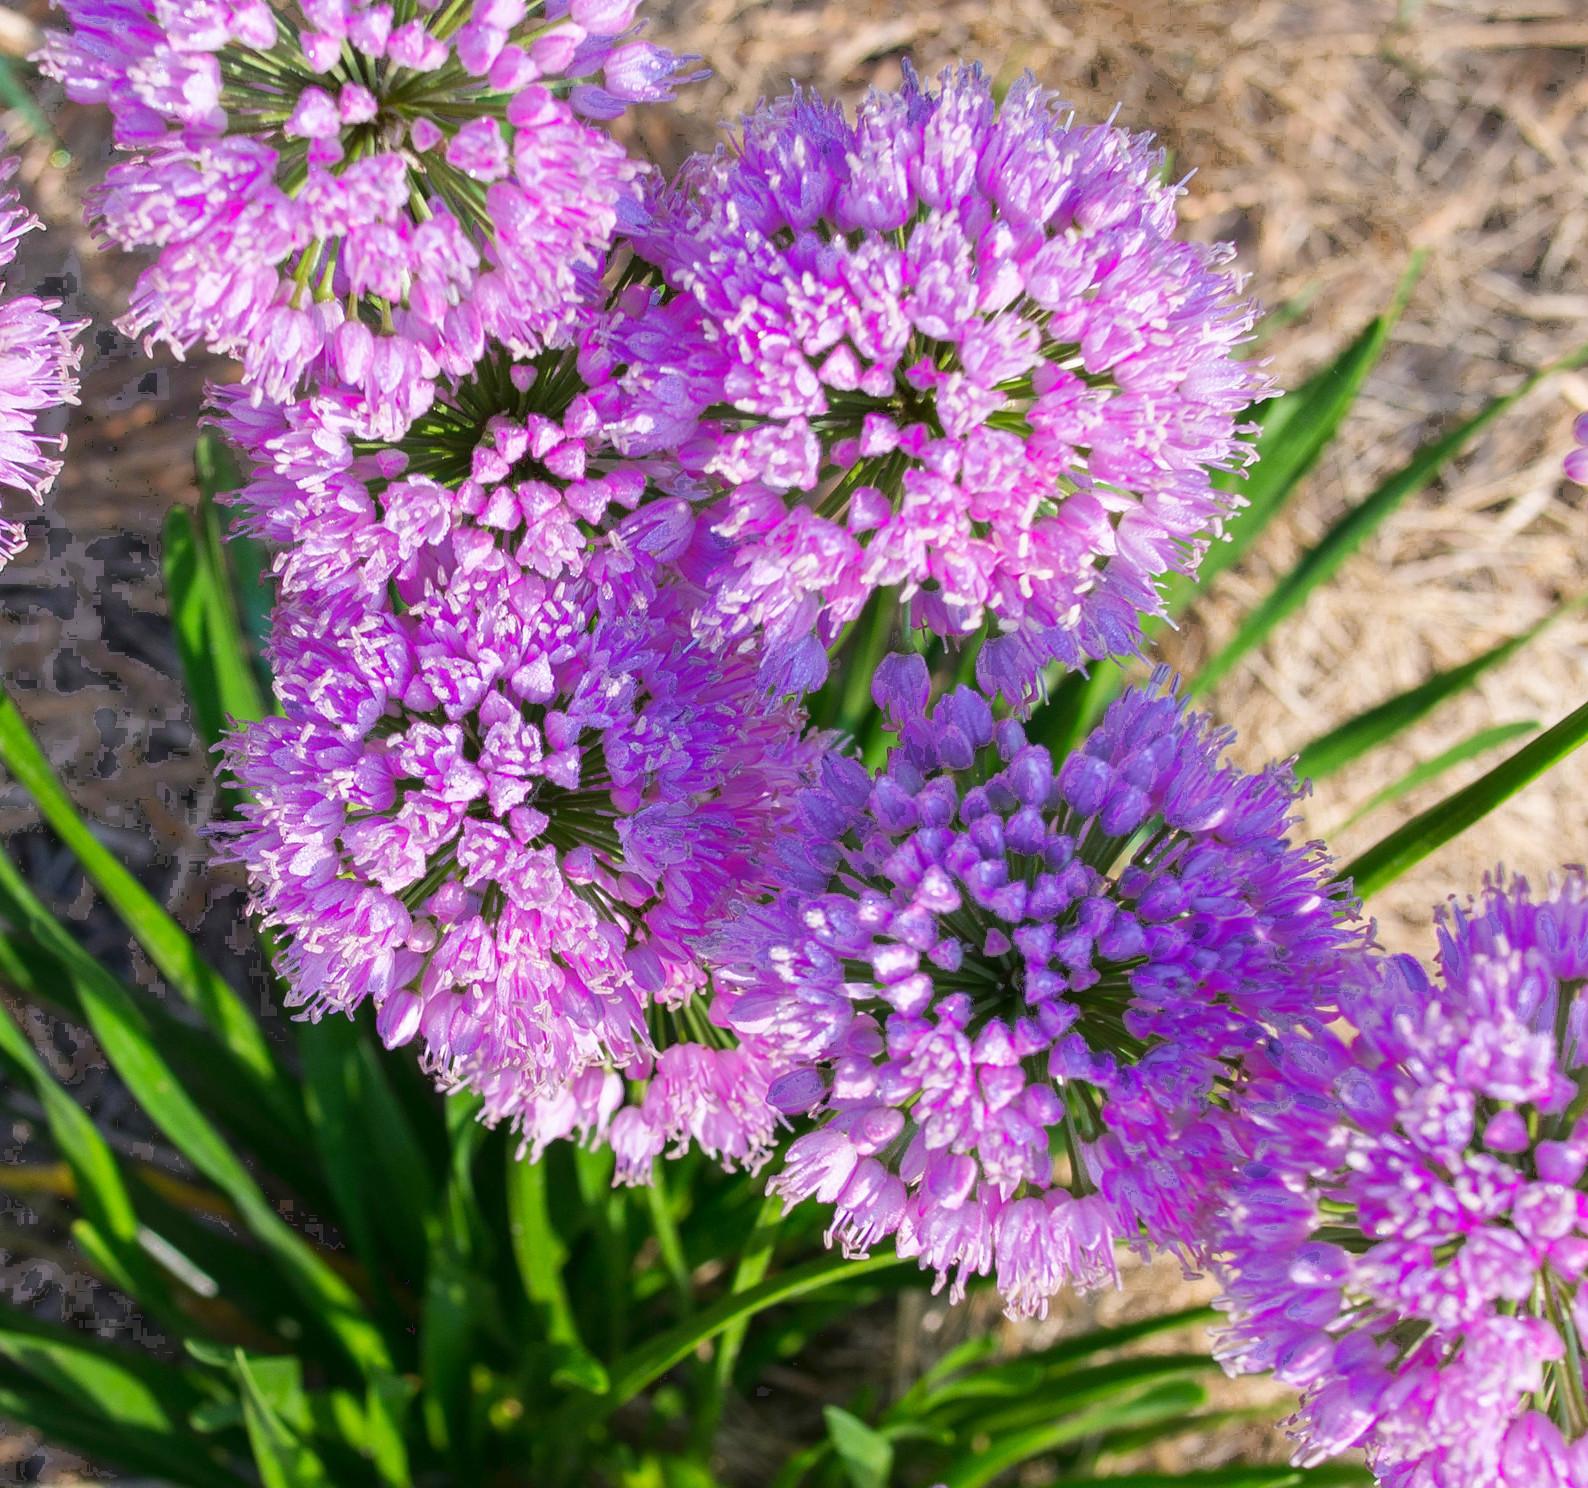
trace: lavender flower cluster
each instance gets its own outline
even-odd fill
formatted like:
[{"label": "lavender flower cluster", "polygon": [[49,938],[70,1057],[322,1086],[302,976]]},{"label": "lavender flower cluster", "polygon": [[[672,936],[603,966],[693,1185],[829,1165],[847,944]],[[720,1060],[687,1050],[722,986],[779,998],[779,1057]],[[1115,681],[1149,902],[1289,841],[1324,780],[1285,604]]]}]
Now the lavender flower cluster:
[{"label": "lavender flower cluster", "polygon": [[[1437,978],[1380,951],[1320,845],[1296,840],[1297,783],[1287,765],[1246,772],[1164,672],[1120,697],[1076,748],[1058,758],[1028,728],[1031,705],[1064,669],[1135,654],[1167,573],[1190,574],[1236,503],[1247,408],[1274,391],[1242,349],[1254,321],[1227,248],[1181,240],[1163,153],[1114,124],[1084,125],[1028,78],[1002,97],[971,67],[867,97],[854,115],[802,91],[755,110],[729,141],[664,181],[601,126],[694,76],[641,32],[629,0],[61,0],[69,22],[42,57],[72,99],[109,107],[123,154],[91,204],[108,241],[152,253],[124,323],[130,333],[239,360],[210,415],[247,462],[238,520],[274,552],[273,670],[280,714],[236,730],[226,752],[246,804],[216,835],[277,939],[290,1002],[311,1018],[369,1008],[380,1037],[518,1131],[528,1160],[565,1138],[608,1147],[624,1184],[693,1147],[831,1215],[828,1239],[855,1256],[889,1240],[955,1294],[989,1276],[1014,1316],[1042,1315],[1058,1290],[1117,1283],[1116,1247],[1166,1248],[1225,1277],[1229,1367],[1270,1371],[1304,1392],[1296,1426],[1306,1461],[1361,1445],[1389,1488],[1588,1485],[1588,1407],[1580,1338],[1588,1319],[1588,1086],[1583,1085],[1588,883],[1574,875],[1540,901],[1502,883],[1448,923]],[[38,493],[55,470],[31,421],[69,391],[71,332],[35,299],[0,309],[0,479]],[[869,682],[883,729],[870,751],[811,722],[833,656],[854,666],[868,613],[898,629]]]}]

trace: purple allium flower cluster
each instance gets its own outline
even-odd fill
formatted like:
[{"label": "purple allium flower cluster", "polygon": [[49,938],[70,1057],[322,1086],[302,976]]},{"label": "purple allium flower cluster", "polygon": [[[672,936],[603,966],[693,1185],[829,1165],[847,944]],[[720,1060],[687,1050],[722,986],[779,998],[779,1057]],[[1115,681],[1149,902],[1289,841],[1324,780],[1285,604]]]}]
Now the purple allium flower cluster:
[{"label": "purple allium flower cluster", "polygon": [[281,965],[294,1001],[316,1014],[374,1003],[380,1034],[391,1047],[420,1038],[427,1063],[450,1080],[487,1088],[495,1117],[601,1063],[627,1068],[652,1053],[647,1010],[684,1004],[705,982],[696,947],[737,891],[763,882],[782,801],[799,779],[798,716],[759,685],[755,654],[714,652],[692,640],[687,623],[697,598],[683,581],[640,567],[614,583],[541,578],[498,553],[471,569],[458,566],[422,600],[390,610],[364,608],[345,596],[277,614],[273,659],[285,715],[250,726],[231,745],[231,766],[252,795],[227,850],[247,868],[257,910],[284,938]]},{"label": "purple allium flower cluster", "polygon": [[1252,1160],[1231,1193],[1222,1244],[1230,1324],[1221,1348],[1232,1369],[1269,1370],[1304,1393],[1293,1427],[1304,1463],[1360,1446],[1384,1488],[1581,1488],[1588,1480],[1588,1388],[1581,1345],[1588,1326],[1588,1201],[1582,1180],[1588,1167],[1588,881],[1579,869],[1534,900],[1523,880],[1493,880],[1475,907],[1446,915],[1435,984],[1409,956],[1384,960],[1344,999],[1352,1036],[1314,1027],[1274,1041],[1237,1104],[1254,1132]]},{"label": "purple allium flower cluster", "polygon": [[1060,764],[971,688],[957,689],[928,709],[929,675],[921,658],[893,656],[879,669],[875,692],[900,738],[874,779],[854,760],[831,754],[792,808],[800,830],[785,852],[787,887],[741,912],[716,941],[717,1015],[753,1054],[771,1050],[786,1067],[771,1086],[771,1103],[786,1114],[820,1112],[820,1126],[795,1140],[772,1187],[790,1202],[813,1196],[834,1210],[832,1233],[855,1254],[889,1237],[940,1279],[992,1272],[1012,1314],[1038,1314],[1066,1280],[1085,1288],[1113,1278],[1116,1238],[1197,1247],[1212,1182],[1226,1167],[1227,1144],[1214,1099],[1227,1085],[1229,1067],[1289,1020],[1328,1008],[1358,938],[1345,922],[1351,903],[1316,847],[1290,844],[1297,785],[1285,767],[1250,775],[1220,760],[1231,736],[1186,709],[1163,678],[1116,701],[1083,746]]},{"label": "purple allium flower cluster", "polygon": [[1240,413],[1271,390],[1260,370],[1234,355],[1254,322],[1228,248],[1177,240],[1176,186],[1164,181],[1165,156],[1149,140],[1110,125],[1084,126],[1028,76],[999,103],[981,70],[945,73],[935,94],[910,74],[899,92],[870,94],[851,123],[839,107],[799,92],[751,114],[732,145],[691,163],[637,237],[638,250],[663,270],[664,291],[632,290],[612,348],[623,369],[622,427],[630,450],[678,448],[729,490],[717,524],[737,547],[718,600],[727,625],[764,627],[775,642],[830,641],[879,587],[898,590],[916,623],[944,637],[967,637],[991,617],[1001,635],[978,659],[983,690],[1027,695],[1044,666],[1133,652],[1143,614],[1160,613],[1159,576],[1193,570],[1205,541],[1236,501],[1210,478],[1247,460]]},{"label": "purple allium flower cluster", "polygon": [[546,579],[619,574],[639,563],[679,559],[691,545],[700,486],[668,458],[626,459],[612,450],[574,349],[566,346],[520,362],[499,353],[482,358],[466,377],[438,386],[436,402],[395,442],[360,436],[355,394],[328,392],[288,405],[255,402],[237,388],[216,391],[217,423],[250,462],[250,478],[235,496],[251,532],[274,549],[280,592],[291,600],[350,594],[366,604],[381,604],[390,590],[409,602],[433,590],[449,574],[504,560]]},{"label": "purple allium flower cluster", "polygon": [[[59,319],[60,301],[11,292],[11,287],[0,278],[0,485],[23,493],[40,504],[59,473],[66,437],[40,432],[39,420],[45,412],[77,402],[77,369],[81,351],[74,342],[87,321],[66,322]],[[20,240],[41,223],[24,207],[14,189],[0,189],[0,273],[12,266]],[[4,566],[26,546],[25,527],[16,519],[0,517],[0,566]],[[10,157],[0,160],[0,187],[15,174],[18,161]]]},{"label": "purple allium flower cluster", "polygon": [[112,169],[92,208],[103,234],[122,248],[158,250],[155,263],[141,275],[125,325],[131,335],[237,356],[255,393],[283,402],[307,383],[338,382],[351,389],[363,432],[391,438],[428,406],[437,377],[464,375],[491,342],[528,355],[560,335],[589,288],[626,205],[633,204],[642,170],[607,133],[586,121],[615,118],[629,103],[671,98],[679,60],[636,35],[637,0],[481,0],[393,5],[386,0],[302,0],[292,7],[263,0],[60,0],[72,29],[51,36],[40,60],[76,102],[107,104],[128,160]]}]

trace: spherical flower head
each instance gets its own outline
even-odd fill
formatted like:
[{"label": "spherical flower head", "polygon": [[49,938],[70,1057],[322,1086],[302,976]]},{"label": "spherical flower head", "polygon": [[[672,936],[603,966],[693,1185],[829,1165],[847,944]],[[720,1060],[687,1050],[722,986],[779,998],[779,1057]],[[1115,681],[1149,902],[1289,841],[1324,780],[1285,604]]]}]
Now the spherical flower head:
[{"label": "spherical flower head", "polygon": [[1210,1184],[1224,1166],[1225,1144],[1214,1103],[1229,1069],[1279,1021],[1328,1006],[1354,935],[1345,922],[1350,905],[1316,849],[1289,843],[1296,784],[1286,768],[1250,775],[1220,761],[1230,737],[1184,708],[1162,676],[1117,700],[1079,751],[1059,765],[1012,720],[997,722],[982,695],[962,687],[928,707],[929,677],[921,658],[892,657],[879,669],[875,693],[900,737],[874,780],[853,760],[830,755],[819,783],[798,796],[781,890],[735,917],[714,945],[716,1016],[768,1062],[787,1066],[770,1091],[779,1110],[818,1113],[818,1129],[796,1139],[772,1187],[791,1203],[810,1196],[834,1208],[833,1236],[857,1253],[887,1237],[943,1279],[991,1271],[1012,1313],[1039,1314],[1066,1280],[1083,1289],[1114,1278],[1114,1241],[1121,1237],[1197,1249]]},{"label": "spherical flower head", "polygon": [[197,345],[239,358],[259,395],[285,402],[307,384],[336,379],[359,391],[364,431],[393,437],[428,404],[438,375],[464,373],[490,338],[527,355],[560,334],[637,187],[640,168],[592,119],[611,119],[629,103],[671,97],[678,59],[635,36],[635,0],[473,0],[472,4],[406,7],[375,0],[312,0],[295,8],[259,0],[61,0],[71,29],[49,37],[40,62],[76,102],[107,104],[129,160],[112,169],[90,207],[104,235],[123,248],[157,250],[156,262],[140,276],[123,328],[182,349]]},{"label": "spherical flower head", "polygon": [[1588,1147],[1584,1029],[1588,1011],[1588,880],[1575,870],[1535,901],[1524,881],[1495,878],[1474,907],[1446,913],[1436,983],[1409,956],[1381,960],[1343,1000],[1350,1036],[1313,1027],[1276,1040],[1235,1107],[1249,1126],[1251,1161],[1233,1190],[1222,1241],[1229,1325],[1221,1349],[1232,1370],[1268,1370],[1303,1393],[1293,1424],[1302,1463],[1360,1446],[1381,1483],[1399,1488],[1579,1488],[1588,1483],[1588,1392],[1581,1344],[1588,1321],[1588,1202],[1583,1183]]},{"label": "spherical flower head", "polygon": [[286,405],[256,403],[236,387],[212,390],[217,422],[243,456],[250,476],[230,499],[242,508],[247,530],[276,549],[275,570],[281,593],[290,600],[347,593],[378,607],[393,592],[407,605],[420,602],[451,576],[503,558],[546,579],[586,575],[599,583],[641,566],[681,559],[692,541],[701,486],[667,457],[625,458],[613,450],[571,346],[520,362],[499,351],[486,355],[467,376],[439,386],[437,401],[394,442],[359,434],[358,394],[326,391]]},{"label": "spherical flower head", "polygon": [[[77,403],[77,369],[81,353],[74,341],[88,321],[64,321],[59,317],[60,301],[17,293],[0,277],[0,484],[41,503],[59,473],[66,436],[41,431],[41,418],[56,408]],[[0,273],[13,264],[19,241],[42,224],[23,207],[15,190],[0,189]],[[25,528],[19,520],[0,516],[0,568],[25,547]],[[0,185],[10,180],[17,167],[15,158],[0,159]]]},{"label": "spherical flower head", "polygon": [[647,1008],[684,1002],[704,984],[697,944],[737,891],[763,883],[769,843],[801,766],[798,714],[760,687],[755,655],[712,652],[692,639],[687,620],[698,599],[681,581],[630,578],[619,588],[573,578],[550,582],[499,557],[451,577],[424,603],[391,611],[368,610],[346,596],[278,614],[273,661],[284,715],[249,726],[230,742],[229,763],[251,799],[221,840],[247,871],[255,909],[285,942],[281,966],[293,1002],[313,1016],[374,1003],[377,1028],[389,1047],[420,1039],[426,1064],[452,1083],[492,1083],[497,1098],[550,1092],[594,1065],[628,1066],[651,1049]]},{"label": "spherical flower head", "polygon": [[750,115],[732,147],[691,163],[636,239],[666,284],[615,336],[614,355],[625,365],[626,435],[634,449],[691,443],[702,466],[730,488],[720,521],[742,548],[720,602],[727,616],[792,635],[814,627],[825,643],[882,587],[898,589],[916,622],[942,637],[965,638],[990,618],[1000,639],[982,655],[981,685],[1019,697],[1045,664],[1134,652],[1142,614],[1161,614],[1160,575],[1193,571],[1205,541],[1236,501],[1212,479],[1249,459],[1240,414],[1272,389],[1257,367],[1236,357],[1255,315],[1228,266],[1233,249],[1177,240],[1176,185],[1164,181],[1165,156],[1148,139],[1109,125],[1085,126],[1028,76],[999,103],[980,70],[945,72],[933,94],[910,72],[899,92],[871,94],[851,123],[839,108],[800,91]]}]

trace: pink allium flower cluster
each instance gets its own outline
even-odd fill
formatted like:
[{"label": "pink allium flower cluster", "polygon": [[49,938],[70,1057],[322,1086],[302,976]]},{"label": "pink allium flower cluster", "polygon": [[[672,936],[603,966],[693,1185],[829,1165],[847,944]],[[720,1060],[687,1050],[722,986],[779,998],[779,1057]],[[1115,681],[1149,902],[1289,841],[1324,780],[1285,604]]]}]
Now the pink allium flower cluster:
[{"label": "pink allium flower cluster", "polygon": [[853,1254],[889,1238],[960,1292],[968,1275],[992,1273],[1012,1314],[1040,1314],[1066,1281],[1085,1288],[1113,1279],[1116,1239],[1148,1240],[1194,1249],[1228,1151],[1215,1101],[1232,1065],[1288,1020],[1327,1007],[1357,938],[1344,922],[1350,904],[1316,847],[1290,844],[1296,783],[1283,767],[1252,776],[1220,761],[1231,736],[1186,710],[1160,678],[1117,701],[1081,749],[1059,765],[1012,720],[996,721],[985,698],[963,687],[928,708],[929,676],[921,658],[891,657],[878,672],[875,695],[901,737],[878,775],[834,754],[792,808],[800,831],[784,851],[788,887],[741,912],[718,937],[715,1015],[754,1053],[785,1067],[769,1093],[779,1111],[820,1114],[820,1125],[795,1140],[772,1187],[790,1202],[812,1197],[834,1210],[832,1233]]},{"label": "pink allium flower cluster", "polygon": [[[0,485],[21,492],[40,504],[59,473],[66,437],[40,432],[40,415],[77,401],[77,369],[81,352],[74,340],[88,322],[60,320],[60,301],[13,293],[10,285],[0,278]],[[20,239],[41,225],[11,189],[0,190],[0,273],[13,265]],[[23,522],[0,516],[0,567],[18,554],[27,542]],[[14,175],[17,165],[15,158],[0,159],[0,186]]]},{"label": "pink allium flower cluster", "polygon": [[1232,1193],[1224,1228],[1227,1329],[1221,1348],[1230,1368],[1269,1371],[1303,1392],[1293,1425],[1303,1463],[1361,1446],[1384,1488],[1579,1488],[1588,1483],[1588,1387],[1581,1344],[1588,1327],[1588,1098],[1588,999],[1588,879],[1575,870],[1536,901],[1522,880],[1494,881],[1471,912],[1451,911],[1442,930],[1439,979],[1433,986],[1411,957],[1388,960],[1345,1000],[1354,1036],[1313,1028],[1273,1041],[1238,1105],[1254,1132],[1254,1156]]},{"label": "pink allium flower cluster", "polygon": [[397,6],[382,0],[307,0],[290,7],[263,0],[60,0],[72,29],[51,36],[40,60],[76,102],[107,104],[128,160],[112,169],[92,208],[103,234],[122,248],[157,250],[156,262],[141,275],[125,325],[131,335],[237,356],[258,395],[284,402],[307,383],[340,382],[353,390],[361,428],[391,438],[428,406],[437,377],[463,375],[491,342],[528,355],[559,335],[591,282],[642,171],[607,133],[585,121],[614,118],[630,103],[672,97],[678,59],[635,35],[636,0],[473,0],[472,4]]},{"label": "pink allium flower cluster", "polygon": [[391,1047],[420,1038],[428,1066],[489,1093],[489,1116],[516,1114],[525,1098],[553,1092],[588,1067],[631,1067],[653,1052],[648,1010],[683,1004],[704,985],[697,945],[739,889],[762,882],[782,800],[798,781],[798,717],[759,686],[755,655],[712,652],[690,638],[688,620],[697,598],[684,583],[637,570],[611,586],[580,578],[549,581],[497,555],[394,611],[362,608],[346,596],[277,615],[273,659],[285,715],[250,726],[231,744],[230,763],[251,796],[227,850],[247,868],[256,908],[285,941],[280,965],[294,1002],[317,1014],[373,1002],[380,1034]]},{"label": "pink allium flower cluster", "polygon": [[978,661],[984,690],[1026,695],[1044,666],[1133,652],[1143,615],[1161,612],[1160,576],[1193,570],[1203,545],[1236,501],[1210,477],[1246,463],[1240,413],[1272,389],[1257,367],[1236,357],[1254,318],[1228,265],[1234,250],[1177,240],[1176,186],[1165,181],[1163,152],[1113,125],[1084,126],[1028,76],[999,104],[982,72],[945,73],[935,94],[910,75],[899,92],[870,94],[851,123],[837,106],[800,92],[751,114],[731,147],[691,163],[636,240],[663,272],[664,291],[631,290],[612,350],[623,371],[622,426],[628,449],[678,448],[729,489],[716,521],[737,548],[718,600],[726,624],[764,627],[776,643],[829,642],[879,588],[897,589],[915,622],[944,637],[966,638],[990,618],[1000,636]]},{"label": "pink allium flower cluster", "polygon": [[440,386],[436,402],[395,442],[360,437],[355,394],[329,391],[289,405],[254,402],[237,387],[214,392],[218,424],[249,462],[249,478],[235,497],[249,531],[274,549],[281,594],[291,600],[351,594],[365,604],[381,604],[390,590],[410,601],[434,589],[449,574],[504,560],[544,578],[617,575],[637,564],[681,558],[693,540],[699,485],[663,456],[635,460],[615,455],[570,347],[519,363],[499,353],[485,356],[466,377]]}]

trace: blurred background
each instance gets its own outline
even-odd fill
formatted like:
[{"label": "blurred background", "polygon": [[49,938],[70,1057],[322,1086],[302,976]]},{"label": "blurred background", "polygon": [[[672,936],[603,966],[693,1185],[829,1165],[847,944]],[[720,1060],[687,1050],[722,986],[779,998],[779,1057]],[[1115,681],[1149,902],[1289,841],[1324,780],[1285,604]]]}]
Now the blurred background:
[{"label": "blurred background", "polygon": [[[635,146],[666,165],[712,143],[717,125],[796,81],[847,97],[896,83],[906,55],[926,74],[963,58],[1006,80],[1028,68],[1088,116],[1155,131],[1191,180],[1182,213],[1192,235],[1235,240],[1255,295],[1271,309],[1260,352],[1289,387],[1326,362],[1386,303],[1415,249],[1427,249],[1427,267],[1364,394],[1297,501],[1247,560],[1219,578],[1197,628],[1169,636],[1163,658],[1185,664],[1205,656],[1334,519],[1425,441],[1588,337],[1588,9],[1578,0],[1103,0],[940,0],[648,0],[654,35],[714,69],[675,109],[652,108],[629,120]],[[82,203],[111,160],[105,116],[67,106],[22,61],[49,17],[44,3],[0,9],[0,123],[22,152],[22,191],[51,230],[26,242],[12,285],[60,296],[85,317],[83,405],[71,412],[69,464],[23,555],[0,574],[0,665],[21,706],[104,838],[219,959],[244,974],[236,881],[207,865],[199,831],[211,804],[208,764],[189,727],[160,579],[159,532],[167,508],[193,499],[190,456],[203,384],[223,367],[144,353],[115,330],[138,264],[98,250],[82,222]],[[1293,752],[1337,722],[1517,632],[1588,589],[1588,494],[1560,476],[1574,415],[1588,408],[1588,373],[1556,377],[1501,419],[1446,476],[1400,509],[1343,570],[1218,687],[1211,706],[1242,733],[1237,753],[1249,765]],[[1495,761],[1486,757],[1338,834],[1353,809],[1417,762],[1488,726],[1532,719],[1548,726],[1588,696],[1588,617],[1577,611],[1367,763],[1330,777],[1305,805],[1307,823],[1346,859]],[[1498,865],[1535,875],[1588,856],[1588,751],[1562,765],[1377,899],[1381,938],[1395,949],[1430,950],[1432,904]],[[20,791],[0,787],[0,829],[48,901],[77,915],[90,948],[120,970],[145,974],[114,921],[97,916],[70,860],[42,833]],[[3,1226],[40,1221],[37,1209],[0,1195],[0,1283],[14,1299],[102,1317],[108,1301],[62,1261],[10,1266]],[[0,1435],[0,1482],[80,1482],[83,1468],[22,1434]],[[102,1120],[116,1124],[119,1096],[89,1052],[56,1030],[51,1052]],[[904,1332],[852,1340],[902,1371],[915,1344]],[[1160,1270],[1156,1306],[1207,1294]],[[5,1161],[26,1148],[25,1129],[5,1134]],[[1105,1318],[1143,1304],[1130,1297],[1099,1304]]]}]

